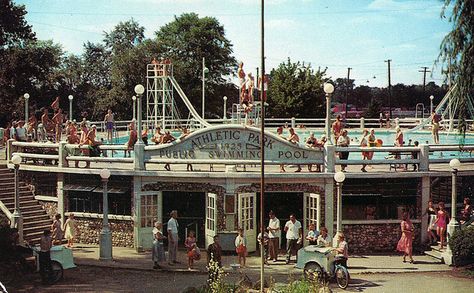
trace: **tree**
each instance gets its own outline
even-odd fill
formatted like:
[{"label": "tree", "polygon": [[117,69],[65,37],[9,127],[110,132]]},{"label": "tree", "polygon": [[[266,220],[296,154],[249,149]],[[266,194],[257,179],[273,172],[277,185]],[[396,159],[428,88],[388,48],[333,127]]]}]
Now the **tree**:
[{"label": "tree", "polygon": [[119,22],[119,24],[115,26],[113,30],[109,33],[105,32],[104,42],[107,49],[111,50],[112,54],[116,55],[133,48],[144,40],[144,30],[146,29],[133,19],[131,19],[125,22]]},{"label": "tree", "polygon": [[[208,100],[221,100],[222,98],[216,90],[218,86],[226,83],[225,77],[235,73],[237,63],[235,59],[232,55],[233,51],[231,42],[226,38],[223,26],[213,17],[206,17],[200,18],[196,13],[185,13],[175,19],[162,27],[155,33],[158,50],[164,57],[172,60],[174,67],[174,75],[188,97],[194,105],[201,105],[201,92],[202,58],[206,59],[206,67],[210,70],[206,77],[206,96]],[[207,105],[213,105],[213,103],[207,103]],[[208,112],[211,110],[207,106]]]},{"label": "tree", "polygon": [[460,130],[465,132],[466,126],[465,120],[468,114],[468,102],[473,102],[474,92],[474,33],[474,1],[470,0],[445,0],[443,8],[441,13],[441,17],[445,18],[447,9],[452,7],[452,12],[448,20],[453,23],[453,28],[451,32],[446,35],[441,44],[438,60],[442,65],[442,70],[447,74],[448,78],[452,78],[456,87],[454,91],[454,96],[458,103],[458,115],[463,123],[460,123]]},{"label": "tree", "polygon": [[28,25],[24,17],[27,13],[24,5],[16,5],[10,0],[0,0],[0,51],[6,47],[18,46],[26,42],[35,40],[35,35],[32,31],[30,25]]},{"label": "tree", "polygon": [[320,70],[314,71],[310,66],[300,62],[292,63],[289,57],[286,63],[281,63],[277,68],[272,70],[270,74],[270,80],[268,93],[269,115],[277,117],[320,117],[324,116],[325,110],[324,93],[322,89],[323,79],[325,72]]}]

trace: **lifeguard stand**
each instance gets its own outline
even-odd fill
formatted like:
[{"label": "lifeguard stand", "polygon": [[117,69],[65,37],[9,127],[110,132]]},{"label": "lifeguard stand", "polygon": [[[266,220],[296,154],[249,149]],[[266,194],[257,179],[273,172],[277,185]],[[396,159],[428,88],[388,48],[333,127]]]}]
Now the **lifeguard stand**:
[{"label": "lifeguard stand", "polygon": [[[162,60],[158,62],[154,60],[152,63],[147,65],[147,117],[148,125],[154,127],[158,125],[163,129],[174,129],[182,127],[206,127],[211,125],[203,120],[195,110],[193,106],[174,78],[173,73],[173,63],[169,60]],[[174,95],[175,91],[182,100],[189,111],[186,123],[181,123],[180,114],[176,104]]]}]

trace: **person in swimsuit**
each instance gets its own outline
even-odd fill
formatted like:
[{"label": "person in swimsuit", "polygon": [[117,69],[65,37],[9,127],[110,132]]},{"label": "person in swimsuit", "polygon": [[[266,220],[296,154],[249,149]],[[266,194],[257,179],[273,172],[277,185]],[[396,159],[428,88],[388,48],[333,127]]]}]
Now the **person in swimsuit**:
[{"label": "person in swimsuit", "polygon": [[239,80],[240,98],[242,102],[244,100],[245,86],[245,77],[246,75],[243,69],[244,62],[240,62],[239,65],[237,73]]},{"label": "person in swimsuit", "polygon": [[[307,138],[305,143],[307,147],[312,148],[317,148],[318,146],[318,142],[317,140],[314,136],[314,132],[310,132],[310,136]],[[312,172],[312,164],[308,164],[308,171],[311,172]]]},{"label": "person in swimsuit", "polygon": [[440,238],[440,249],[444,248],[444,246],[446,243],[446,238],[445,234],[449,217],[446,210],[445,211],[445,206],[444,202],[439,202],[438,205],[439,209],[437,213],[437,217],[434,223],[435,224],[437,225],[437,233]]},{"label": "person in swimsuit", "polygon": [[341,115],[337,115],[336,120],[332,125],[332,132],[334,136],[335,141],[337,144],[338,139],[341,134],[342,126]]},{"label": "person in swimsuit", "polygon": [[[436,236],[433,232],[433,230],[436,230],[434,223],[436,218],[437,213],[433,205],[433,201],[429,199],[428,203],[428,207],[423,215],[428,215],[428,225],[427,232],[429,244],[436,244],[437,240]],[[433,220],[431,219],[434,218]]]},{"label": "person in swimsuit", "polygon": [[61,108],[58,108],[57,113],[53,116],[52,120],[55,125],[55,138],[56,142],[59,142],[61,139],[62,129],[62,125],[64,121],[64,116]]},{"label": "person in swimsuit", "polygon": [[104,122],[106,126],[107,134],[107,139],[110,143],[112,141],[114,124],[114,114],[113,114],[111,109],[108,109],[108,111],[104,118]]},{"label": "person in swimsuit", "polygon": [[431,115],[432,125],[432,131],[433,139],[435,144],[439,144],[439,130],[440,126],[439,125],[440,119],[439,115],[436,114],[434,110]]},{"label": "person in swimsuit", "polygon": [[[366,128],[365,130],[364,128],[362,137],[360,140],[360,147],[367,147],[368,145],[368,141],[367,139],[369,132]],[[367,152],[363,151],[362,154],[362,159],[365,160],[369,160],[370,154],[370,152]],[[363,164],[361,170],[363,172],[367,172],[366,169],[367,164]]]}]

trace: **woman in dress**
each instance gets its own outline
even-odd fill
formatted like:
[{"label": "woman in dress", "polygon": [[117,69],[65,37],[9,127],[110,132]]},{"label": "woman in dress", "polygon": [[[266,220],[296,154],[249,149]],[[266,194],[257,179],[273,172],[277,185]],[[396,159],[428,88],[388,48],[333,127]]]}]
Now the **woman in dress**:
[{"label": "woman in dress", "polygon": [[73,247],[74,239],[75,236],[77,232],[77,228],[75,218],[74,220],[74,215],[75,214],[71,213],[66,221],[64,225],[65,237],[68,241],[67,247]]},{"label": "woman in dress", "polygon": [[61,244],[61,240],[63,239],[63,233],[61,221],[61,216],[60,214],[56,214],[55,217],[55,221],[54,219],[52,226],[51,224],[52,238],[52,243],[53,245],[57,245]]},{"label": "woman in dress", "polygon": [[440,249],[444,248],[444,246],[446,243],[446,239],[445,234],[449,217],[446,210],[445,211],[445,206],[444,202],[440,202],[439,201],[438,206],[439,209],[437,213],[437,217],[434,223],[435,224],[437,225],[437,233],[440,238]]},{"label": "woman in dress", "polygon": [[401,228],[402,235],[397,245],[397,251],[403,252],[404,254],[403,258],[403,262],[406,262],[406,256],[408,256],[410,260],[410,263],[413,263],[414,261],[412,257],[412,252],[413,246],[412,248],[413,234],[414,230],[413,225],[410,220],[407,212],[404,212],[402,217]]},{"label": "woman in dress", "polygon": [[428,215],[428,226],[427,231],[429,244],[436,244],[437,240],[437,239],[436,235],[432,232],[437,230],[434,223],[436,219],[436,214],[437,214],[436,210],[433,205],[433,201],[429,199],[428,204],[428,206],[424,214]]},{"label": "woman in dress", "polygon": [[464,224],[466,222],[470,221],[471,217],[473,217],[473,208],[472,208],[470,199],[471,198],[465,197],[463,201],[464,207],[462,211],[461,209],[461,221],[460,219],[461,224]]},{"label": "woman in dress", "polygon": [[164,237],[162,231],[162,223],[160,222],[155,222],[155,226],[152,231],[153,235],[153,242],[152,259],[154,263],[153,269],[157,269],[161,268],[159,264],[160,262],[164,262],[166,260],[165,258],[165,254],[163,245],[163,241]]},{"label": "woman in dress", "polygon": [[193,268],[194,260],[198,260],[200,255],[199,256],[199,251],[197,247],[195,233],[194,231],[189,231],[188,236],[185,241],[185,246],[187,250],[188,262],[188,270],[192,270]]}]

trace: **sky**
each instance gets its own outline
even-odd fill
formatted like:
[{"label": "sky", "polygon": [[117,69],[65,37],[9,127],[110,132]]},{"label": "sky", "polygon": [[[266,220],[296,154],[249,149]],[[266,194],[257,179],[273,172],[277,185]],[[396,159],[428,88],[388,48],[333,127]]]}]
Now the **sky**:
[{"label": "sky", "polygon": [[[421,67],[426,66],[432,72],[427,74],[426,82],[434,81],[438,84],[444,82],[439,67],[433,67],[439,52],[440,43],[452,26],[447,19],[440,16],[443,1],[437,0],[325,0],[265,0],[265,51],[267,72],[288,59],[309,63],[314,68],[327,68],[327,76],[334,78],[347,78],[348,67],[352,68],[349,76],[359,85],[384,87],[388,85],[387,60],[391,59],[391,83],[422,84],[423,75]],[[28,13],[25,18],[31,24],[39,39],[50,39],[62,45],[64,50],[70,53],[81,54],[84,42],[102,42],[104,31],[110,32],[119,22],[133,18],[145,27],[145,37],[152,38],[158,29],[183,13],[192,12],[198,13],[200,17],[207,16],[215,17],[224,27],[227,38],[231,41],[236,59],[244,62],[245,72],[255,72],[260,65],[260,0],[71,0],[16,0],[15,4],[24,4]]]}]

